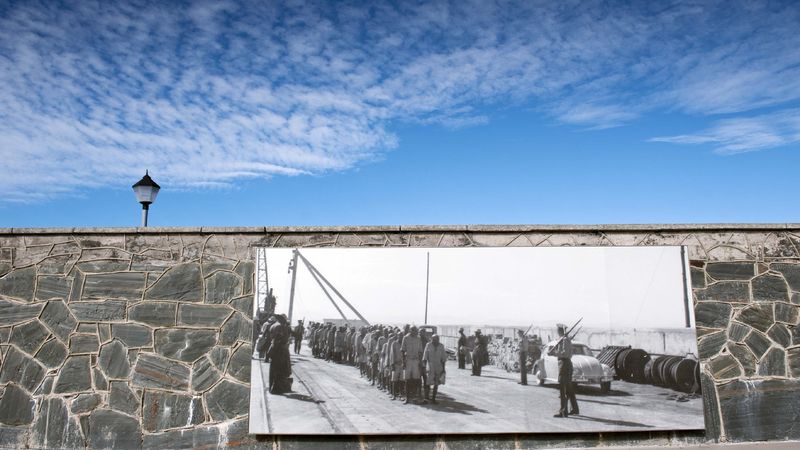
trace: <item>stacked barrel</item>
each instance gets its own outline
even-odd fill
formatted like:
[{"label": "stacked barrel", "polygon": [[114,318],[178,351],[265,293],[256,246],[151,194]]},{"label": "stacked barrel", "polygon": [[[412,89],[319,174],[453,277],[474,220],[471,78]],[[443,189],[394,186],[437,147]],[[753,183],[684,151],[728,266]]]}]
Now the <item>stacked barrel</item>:
[{"label": "stacked barrel", "polygon": [[642,349],[618,346],[608,346],[602,350],[598,356],[598,360],[614,368],[617,378],[630,382],[660,386],[683,392],[700,392],[699,364],[695,359],[669,355],[653,356]]}]

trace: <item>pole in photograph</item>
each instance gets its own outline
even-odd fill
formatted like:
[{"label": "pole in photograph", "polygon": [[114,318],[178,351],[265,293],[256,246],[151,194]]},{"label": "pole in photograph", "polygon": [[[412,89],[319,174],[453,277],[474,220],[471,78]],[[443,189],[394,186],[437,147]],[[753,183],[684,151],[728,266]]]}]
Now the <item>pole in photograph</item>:
[{"label": "pole in photograph", "polygon": [[289,303],[288,312],[288,323],[291,324],[295,291],[297,271],[297,267],[299,252],[296,248],[293,252],[293,258],[289,266],[289,270],[292,274],[291,282]]},{"label": "pole in photograph", "polygon": [[132,186],[133,189],[138,201],[142,204],[142,227],[147,227],[148,219],[149,205],[154,202],[160,189],[160,187],[149,175],[147,170],[144,177]]},{"label": "pole in photograph", "polygon": [[427,325],[428,323],[428,309],[429,287],[429,280],[430,258],[430,254],[428,251],[427,255],[426,276],[426,284],[425,307],[425,313],[424,324]]}]

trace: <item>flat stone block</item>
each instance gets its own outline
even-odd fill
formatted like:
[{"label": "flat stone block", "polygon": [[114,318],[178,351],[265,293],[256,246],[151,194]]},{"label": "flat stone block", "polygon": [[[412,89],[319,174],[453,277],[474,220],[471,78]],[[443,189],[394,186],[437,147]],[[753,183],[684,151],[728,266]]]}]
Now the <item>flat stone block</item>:
[{"label": "flat stone block", "polygon": [[89,417],[89,425],[88,446],[92,448],[115,449],[122,449],[141,448],[142,434],[138,420],[115,411],[104,409],[97,409]]},{"label": "flat stone block", "polygon": [[135,305],[130,308],[128,314],[129,320],[145,323],[154,326],[174,326],[176,322],[177,308],[177,303],[155,302],[144,302]]},{"label": "flat stone block", "polygon": [[24,304],[0,299],[0,326],[7,326],[17,324],[31,319],[37,317],[41,313],[43,306],[42,304]]},{"label": "flat stone block", "polygon": [[251,374],[251,358],[253,353],[252,346],[248,344],[242,345],[233,352],[228,369],[228,374],[235,379],[244,383],[249,383]]},{"label": "flat stone block", "polygon": [[96,393],[86,393],[84,394],[80,394],[72,400],[70,411],[74,414],[80,414],[92,411],[101,403],[102,399],[100,395]]},{"label": "flat stone block", "polygon": [[163,356],[174,359],[186,362],[193,362],[211,350],[217,344],[217,332],[212,330],[198,329],[185,329],[176,328],[172,329],[163,329],[155,331],[155,351]]},{"label": "flat stone block", "polygon": [[130,348],[147,347],[151,347],[153,343],[152,330],[147,326],[131,323],[120,323],[118,324],[113,324],[111,330],[111,336],[115,339],[117,339]]},{"label": "flat stone block", "polygon": [[69,308],[74,316],[77,320],[83,322],[124,321],[127,302],[123,300],[108,300],[104,301],[80,302],[69,303]]},{"label": "flat stone block", "polygon": [[760,332],[753,330],[748,336],[745,340],[745,344],[752,350],[757,359],[759,359],[764,355],[771,345],[771,341]]},{"label": "flat stone block", "polygon": [[759,302],[766,302],[781,301],[788,302],[790,298],[787,284],[781,276],[769,274],[764,274],[752,279],[753,299]]},{"label": "flat stone block", "polygon": [[755,264],[752,262],[711,262],[706,265],[706,273],[717,281],[730,280],[748,280],[752,278],[756,275],[755,270]]},{"label": "flat stone block", "polygon": [[795,348],[788,349],[787,352],[788,369],[789,375],[793,378],[800,378],[800,347],[793,347]]},{"label": "flat stone block", "polygon": [[797,402],[797,392],[800,392],[800,380],[738,380],[718,386],[718,394],[726,436],[730,441],[796,440],[800,439],[800,409]]},{"label": "flat stone block", "polygon": [[232,311],[228,306],[224,305],[183,304],[180,304],[178,311],[178,326],[183,325],[204,327],[215,328],[221,326],[230,315]]},{"label": "flat stone block", "polygon": [[781,273],[788,284],[793,291],[800,291],[800,264],[794,263],[773,263],[769,265],[771,269]]},{"label": "flat stone block", "polygon": [[23,389],[14,383],[10,383],[5,387],[3,396],[0,400],[0,422],[9,425],[25,425],[30,424],[33,420],[35,403],[32,397]]},{"label": "flat stone block", "polygon": [[140,407],[140,400],[130,388],[127,382],[123,381],[111,381],[110,385],[109,402],[109,407],[114,410],[120,411],[132,415],[138,415]]},{"label": "flat stone block", "polygon": [[690,271],[691,287],[694,289],[701,289],[706,287],[707,283],[705,271],[702,268],[690,267]]},{"label": "flat stone block", "polygon": [[156,432],[174,428],[189,427],[203,422],[204,417],[201,397],[193,397],[189,395],[175,394],[146,390],[144,396],[142,424],[144,429],[149,432]]},{"label": "flat stone block", "polygon": [[9,272],[0,278],[0,295],[17,299],[28,302],[33,301],[34,297],[35,275],[35,267],[28,267],[26,268],[14,269]]},{"label": "flat stone block", "polygon": [[185,391],[189,388],[190,369],[182,364],[167,359],[156,355],[142,353],[138,358],[133,370],[132,384],[137,387]]},{"label": "flat stone block", "polygon": [[59,372],[54,388],[54,393],[72,393],[90,391],[92,387],[91,380],[91,373],[89,356],[69,356]]},{"label": "flat stone block", "polygon": [[184,449],[207,448],[216,448],[219,446],[220,436],[218,428],[214,427],[197,427],[189,429],[177,430],[144,435],[143,448],[164,449]]},{"label": "flat stone block", "polygon": [[774,322],[774,317],[772,304],[755,304],[748,306],[743,309],[735,316],[735,320],[752,327],[760,331],[765,332],[771,327]]},{"label": "flat stone block", "polygon": [[202,357],[193,365],[192,370],[191,387],[193,391],[200,392],[204,392],[220,379],[222,375],[215,369],[210,360],[206,357]]},{"label": "flat stone block", "polygon": [[210,353],[210,358],[212,363],[219,371],[224,371],[229,359],[230,355],[230,349],[226,347],[220,346],[216,346]]},{"label": "flat stone block", "polygon": [[110,378],[118,379],[127,378],[130,372],[130,366],[128,358],[127,349],[119,340],[114,340],[109,343],[104,345],[99,354],[98,363],[106,375]]},{"label": "flat stone block", "polygon": [[35,354],[38,349],[50,335],[50,333],[45,326],[41,324],[38,319],[24,324],[15,326],[12,331],[9,342],[15,345],[27,353],[31,355]]},{"label": "flat stone block", "polygon": [[105,375],[99,368],[96,367],[92,369],[93,379],[93,385],[95,390],[100,391],[109,391],[109,386],[108,381]]},{"label": "flat stone block", "polygon": [[711,359],[708,363],[710,369],[715,379],[719,380],[741,377],[741,369],[734,357],[728,354],[723,354]]},{"label": "flat stone block", "polygon": [[756,364],[757,362],[755,357],[751,351],[746,345],[740,344],[734,344],[729,342],[727,345],[728,352],[735,357],[743,368],[746,377],[752,377],[756,372]]},{"label": "flat stone block", "polygon": [[777,348],[771,348],[764,356],[759,363],[757,371],[759,376],[777,376],[782,377],[786,376],[785,354],[784,350]]},{"label": "flat stone block", "polygon": [[32,443],[43,448],[59,448],[63,447],[65,439],[65,434],[68,422],[68,414],[65,402],[62,398],[54,397],[42,400],[32,431]]},{"label": "flat stone block", "polygon": [[797,324],[800,313],[800,307],[788,303],[776,302],[775,305],[775,320],[791,325]]},{"label": "flat stone block", "polygon": [[782,347],[788,347],[792,345],[792,336],[790,331],[784,324],[776,323],[768,330],[767,334],[770,339],[774,342]]},{"label": "flat stone block", "polygon": [[733,321],[729,323],[728,332],[728,336],[730,340],[737,342],[742,342],[747,336],[751,329],[749,326]]},{"label": "flat stone block", "polygon": [[701,359],[706,359],[716,354],[720,351],[727,341],[727,335],[723,330],[718,332],[709,334],[700,339],[698,343],[698,354]]},{"label": "flat stone block", "polygon": [[80,271],[86,274],[97,273],[120,272],[129,270],[130,262],[128,259],[107,259],[105,260],[100,260],[82,261],[77,263],[76,266]]},{"label": "flat stone block", "polygon": [[252,340],[252,321],[240,313],[236,312],[230,317],[220,331],[219,343],[222,345],[227,345],[232,346],[236,341],[241,341],[250,343]]},{"label": "flat stone block", "polygon": [[136,300],[141,299],[143,290],[145,286],[145,273],[139,272],[118,272],[114,273],[88,274],[85,278],[82,300],[113,299]]},{"label": "flat stone block", "polygon": [[699,301],[715,301],[729,303],[750,303],[750,291],[748,282],[740,281],[722,281],[710,285],[703,289],[694,289],[694,296]]},{"label": "flat stone block", "polygon": [[0,368],[0,384],[11,382],[16,383],[23,387],[30,392],[33,392],[42,381],[45,375],[46,371],[44,367],[36,361],[14,347],[8,347],[4,359]]},{"label": "flat stone block", "polygon": [[208,411],[214,421],[223,421],[247,414],[249,410],[249,387],[226,380],[223,380],[203,396],[205,399]]},{"label": "flat stone block", "polygon": [[72,281],[70,278],[59,276],[48,275],[44,276],[39,276],[35,296],[36,300],[46,300],[57,299],[66,300],[68,297],[71,290]]},{"label": "flat stone block", "polygon": [[98,353],[100,344],[97,335],[91,334],[73,334],[70,339],[70,346],[69,348],[70,354],[91,353]]},{"label": "flat stone block", "polygon": [[253,313],[253,294],[248,294],[234,299],[230,302],[230,306],[248,316],[251,316]]},{"label": "flat stone block", "polygon": [[732,305],[727,303],[711,302],[699,302],[695,308],[695,316],[697,325],[710,328],[726,328],[728,324],[729,319],[732,309]]},{"label": "flat stone block", "polygon": [[172,300],[190,302],[198,302],[202,300],[203,290],[203,283],[200,264],[195,263],[187,263],[174,266],[166,271],[158,281],[145,292],[145,299],[154,300]]},{"label": "flat stone block", "polygon": [[67,343],[69,336],[76,328],[77,322],[67,306],[61,301],[50,301],[44,308],[40,319],[62,342]]},{"label": "flat stone block", "polygon": [[205,303],[222,304],[227,304],[235,297],[242,295],[242,282],[241,277],[232,272],[218,271],[206,279],[205,284]]}]

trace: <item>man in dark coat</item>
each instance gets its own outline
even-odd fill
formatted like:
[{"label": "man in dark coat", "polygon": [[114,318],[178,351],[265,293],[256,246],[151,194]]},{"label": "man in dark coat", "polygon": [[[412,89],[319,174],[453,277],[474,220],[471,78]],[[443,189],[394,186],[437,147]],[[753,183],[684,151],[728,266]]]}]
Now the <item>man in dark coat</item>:
[{"label": "man in dark coat", "polygon": [[480,330],[475,330],[475,342],[472,354],[472,376],[481,376],[481,369],[484,364],[486,357],[486,343],[485,339],[482,335]]},{"label": "man in dark coat", "polygon": [[271,360],[269,375],[269,392],[273,394],[279,394],[287,392],[291,390],[291,364],[288,346],[289,342],[289,325],[284,315],[278,315],[275,322],[270,328],[271,345],[266,353]]},{"label": "man in dark coat", "polygon": [[298,325],[294,328],[293,333],[294,345],[294,354],[300,354],[301,345],[304,333],[304,328],[302,320],[298,320]]},{"label": "man in dark coat", "polygon": [[459,327],[459,338],[457,343],[458,357],[458,369],[465,369],[466,359],[466,354],[468,350],[467,345],[467,338],[464,333],[464,329]]}]

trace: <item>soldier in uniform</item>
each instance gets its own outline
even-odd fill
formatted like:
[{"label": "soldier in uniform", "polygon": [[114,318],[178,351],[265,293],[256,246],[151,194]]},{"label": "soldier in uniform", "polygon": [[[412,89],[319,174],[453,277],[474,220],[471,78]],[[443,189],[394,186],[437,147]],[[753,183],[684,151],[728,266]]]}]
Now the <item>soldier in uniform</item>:
[{"label": "soldier in uniform", "polygon": [[419,391],[421,357],[423,349],[418,334],[418,330],[416,326],[411,326],[408,334],[404,336],[401,345],[401,349],[403,356],[404,372],[404,376],[406,383],[406,396],[405,403],[408,404],[415,393]]},{"label": "soldier in uniform", "polygon": [[529,342],[527,337],[522,330],[518,330],[518,334],[520,339],[519,346],[519,358],[520,376],[521,378],[519,384],[523,385],[527,385],[527,358]]},{"label": "soldier in uniform", "polygon": [[481,376],[481,369],[484,362],[484,354],[487,350],[486,349],[486,343],[484,338],[481,333],[481,329],[475,330],[475,342],[472,354],[472,376]]},{"label": "soldier in uniform", "polygon": [[459,338],[457,343],[458,359],[458,369],[465,369],[467,348],[467,338],[464,333],[464,329],[459,327]]},{"label": "soldier in uniform", "polygon": [[[579,410],[574,390],[574,385],[572,381],[573,368],[571,360],[572,354],[572,346],[570,337],[566,333],[566,325],[558,323],[557,327],[560,338],[556,344],[550,351],[548,355],[557,357],[559,370],[558,374],[558,378],[560,398],[560,411],[553,417],[567,418],[570,414],[575,415],[579,414]],[[571,408],[568,412],[567,408],[568,400]]]}]

